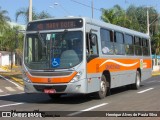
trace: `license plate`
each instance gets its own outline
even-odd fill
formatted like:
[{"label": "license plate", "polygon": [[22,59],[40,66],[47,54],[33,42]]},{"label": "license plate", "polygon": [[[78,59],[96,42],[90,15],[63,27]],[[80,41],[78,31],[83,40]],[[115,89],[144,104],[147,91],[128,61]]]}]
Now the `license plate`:
[{"label": "license plate", "polygon": [[44,93],[56,93],[56,90],[54,89],[44,89]]}]

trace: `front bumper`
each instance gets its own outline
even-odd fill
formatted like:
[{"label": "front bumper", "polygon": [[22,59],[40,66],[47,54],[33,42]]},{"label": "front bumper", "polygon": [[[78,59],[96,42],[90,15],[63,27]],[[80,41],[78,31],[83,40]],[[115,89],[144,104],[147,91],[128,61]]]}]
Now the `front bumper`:
[{"label": "front bumper", "polygon": [[56,93],[87,93],[87,87],[85,83],[87,80],[85,79],[83,79],[77,82],[71,83],[52,84],[48,84],[34,83],[29,83],[25,81],[24,82],[24,91],[27,93],[43,93],[44,91],[44,89],[55,89]]}]

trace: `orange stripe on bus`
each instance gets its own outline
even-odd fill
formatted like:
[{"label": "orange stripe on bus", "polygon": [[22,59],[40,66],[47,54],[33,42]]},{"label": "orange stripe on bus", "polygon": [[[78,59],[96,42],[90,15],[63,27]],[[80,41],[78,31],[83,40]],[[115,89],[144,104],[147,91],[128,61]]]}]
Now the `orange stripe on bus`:
[{"label": "orange stripe on bus", "polygon": [[37,83],[41,83],[54,84],[63,83],[67,83],[71,81],[77,73],[78,72],[75,72],[73,73],[69,76],[68,77],[64,77],[50,78],[34,77],[32,76],[28,73],[27,74],[28,78],[32,81],[30,82]]},{"label": "orange stripe on bus", "polygon": [[127,70],[135,70],[135,69],[143,67],[143,69],[147,68],[151,68],[152,64],[151,66],[152,61],[150,59],[146,59],[142,60],[142,64],[140,60],[141,59],[107,59],[101,58],[97,58],[92,60],[88,63],[87,64],[87,73],[94,73],[103,72],[105,70],[109,70],[111,72],[115,72]]}]

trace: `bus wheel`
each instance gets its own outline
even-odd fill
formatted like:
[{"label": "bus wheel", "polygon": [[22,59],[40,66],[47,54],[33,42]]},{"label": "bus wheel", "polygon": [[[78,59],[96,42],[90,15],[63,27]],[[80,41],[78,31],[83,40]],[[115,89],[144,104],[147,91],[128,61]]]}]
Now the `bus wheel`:
[{"label": "bus wheel", "polygon": [[137,71],[136,74],[136,78],[135,82],[132,86],[132,88],[138,90],[140,86],[141,82],[141,79],[139,71]]},{"label": "bus wheel", "polygon": [[106,97],[106,93],[108,92],[109,84],[109,83],[110,82],[106,81],[106,77],[103,75],[102,74],[100,86],[100,91],[99,91],[95,93],[96,97],[96,98],[101,99],[102,99]]},{"label": "bus wheel", "polygon": [[51,99],[55,99],[60,98],[62,94],[48,94]]}]

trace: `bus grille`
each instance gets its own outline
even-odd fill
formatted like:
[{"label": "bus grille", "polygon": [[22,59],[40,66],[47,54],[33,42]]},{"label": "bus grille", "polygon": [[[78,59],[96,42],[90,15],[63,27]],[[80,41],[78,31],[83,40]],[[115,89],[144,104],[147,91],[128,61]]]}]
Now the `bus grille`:
[{"label": "bus grille", "polygon": [[67,76],[72,74],[72,72],[31,72],[29,73],[33,76]]},{"label": "bus grille", "polygon": [[58,92],[64,92],[67,86],[68,85],[55,85],[51,86],[43,85],[34,85],[34,88],[38,91],[43,92],[45,88],[46,89],[55,89],[57,93]]}]

